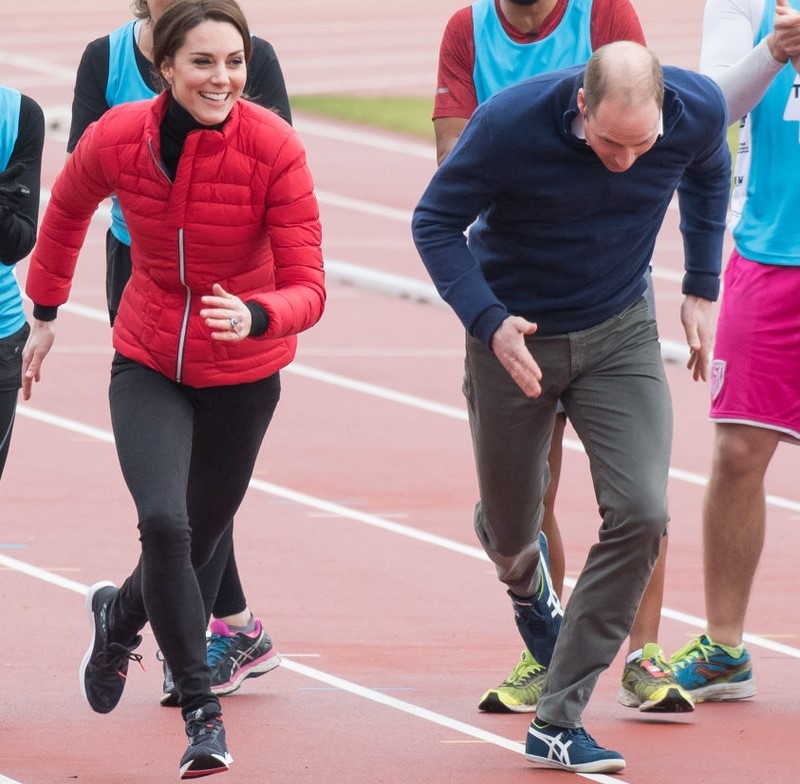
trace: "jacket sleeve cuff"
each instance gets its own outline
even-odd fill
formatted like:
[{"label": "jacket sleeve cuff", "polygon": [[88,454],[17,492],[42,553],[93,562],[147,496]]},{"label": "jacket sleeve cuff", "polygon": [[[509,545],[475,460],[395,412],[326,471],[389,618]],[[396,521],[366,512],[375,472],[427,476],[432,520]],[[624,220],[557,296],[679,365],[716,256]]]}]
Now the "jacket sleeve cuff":
[{"label": "jacket sleeve cuff", "polygon": [[491,342],[494,334],[509,314],[503,306],[499,305],[492,305],[477,318],[469,331],[472,336],[481,341],[488,347],[491,348]]},{"label": "jacket sleeve cuff", "polygon": [[244,302],[251,315],[251,327],[249,337],[258,337],[262,335],[267,331],[269,324],[269,316],[265,309],[258,303],[251,301]]},{"label": "jacket sleeve cuff", "polygon": [[689,272],[684,275],[682,286],[682,293],[685,295],[694,296],[711,301],[716,301],[719,295],[720,287],[720,280],[718,275],[714,274],[694,272]]},{"label": "jacket sleeve cuff", "polygon": [[33,311],[33,318],[40,321],[51,321],[55,320],[57,316],[58,306],[46,306],[34,304]]}]

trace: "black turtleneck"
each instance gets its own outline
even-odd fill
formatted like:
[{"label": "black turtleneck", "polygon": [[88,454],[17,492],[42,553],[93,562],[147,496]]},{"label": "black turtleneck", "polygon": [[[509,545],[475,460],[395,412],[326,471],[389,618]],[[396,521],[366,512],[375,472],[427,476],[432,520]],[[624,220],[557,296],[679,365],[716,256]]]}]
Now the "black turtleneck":
[{"label": "black turtleneck", "polygon": [[160,139],[162,160],[168,171],[171,179],[174,179],[186,137],[194,130],[221,130],[225,122],[209,126],[200,123],[171,95],[160,129]]}]

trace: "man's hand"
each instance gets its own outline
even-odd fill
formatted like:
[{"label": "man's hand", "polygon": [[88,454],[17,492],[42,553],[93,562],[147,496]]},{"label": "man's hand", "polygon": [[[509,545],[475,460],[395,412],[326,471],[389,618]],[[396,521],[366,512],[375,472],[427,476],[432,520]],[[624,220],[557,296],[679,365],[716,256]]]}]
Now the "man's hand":
[{"label": "man's hand", "polygon": [[681,307],[681,320],[685,333],[690,352],[690,357],[687,363],[687,368],[692,371],[694,381],[707,381],[709,364],[713,347],[716,319],[716,311],[714,302],[693,296],[686,296]]},{"label": "man's hand", "polygon": [[771,54],[778,62],[786,62],[791,60],[796,70],[800,67],[800,14],[788,4],[788,0],[777,0],[772,32],[767,39]]},{"label": "man's hand", "polygon": [[55,321],[42,321],[34,319],[30,334],[23,350],[22,383],[23,400],[30,400],[33,381],[40,381],[42,363],[51,348],[55,338]]},{"label": "man's hand", "polygon": [[517,316],[509,316],[502,323],[492,337],[491,348],[496,357],[522,391],[529,397],[538,397],[541,393],[540,381],[542,376],[540,368],[533,358],[525,343],[524,336],[534,334],[537,329],[537,325]]}]

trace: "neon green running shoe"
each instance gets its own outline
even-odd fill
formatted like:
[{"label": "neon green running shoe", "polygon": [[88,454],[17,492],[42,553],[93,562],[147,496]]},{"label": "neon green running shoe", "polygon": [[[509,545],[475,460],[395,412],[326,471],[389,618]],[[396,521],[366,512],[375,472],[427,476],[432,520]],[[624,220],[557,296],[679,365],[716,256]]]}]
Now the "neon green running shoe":
[{"label": "neon green running shoe", "polygon": [[626,664],[623,674],[621,687],[618,694],[618,701],[622,706],[638,708],[642,712],[662,712],[669,713],[690,712],[694,710],[694,701],[690,694],[679,685],[667,663],[662,649],[655,643],[648,643],[643,648],[641,656]]},{"label": "neon green running shoe", "polygon": [[546,667],[538,663],[531,653],[526,648],[522,653],[518,662],[509,676],[498,687],[488,690],[481,699],[478,706],[481,711],[496,713],[526,713],[535,711],[543,686],[547,671]]}]

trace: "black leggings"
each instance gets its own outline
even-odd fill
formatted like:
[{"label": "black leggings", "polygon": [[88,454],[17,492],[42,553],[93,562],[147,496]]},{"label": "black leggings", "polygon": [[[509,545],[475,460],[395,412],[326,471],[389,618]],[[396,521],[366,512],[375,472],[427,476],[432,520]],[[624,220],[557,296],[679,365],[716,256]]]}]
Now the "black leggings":
[{"label": "black leggings", "polygon": [[2,477],[8,454],[15,419],[18,391],[21,386],[22,360],[22,352],[30,330],[29,324],[25,323],[17,332],[0,339],[0,477]]},{"label": "black leggings", "polygon": [[235,558],[233,538],[233,521],[231,521],[221,536],[210,560],[196,572],[203,599],[207,623],[212,613],[215,618],[222,618],[240,613],[247,607],[247,600],[241,583]]},{"label": "black leggings", "polygon": [[163,655],[172,668],[184,716],[209,702],[216,702],[210,691],[210,673],[206,661],[206,614],[195,571],[208,562],[244,497],[263,438],[280,396],[279,374],[253,383],[197,389],[180,385],[152,370],[117,354],[113,362],[109,394],[113,429],[122,472],[137,508],[141,553],[137,566],[121,587],[110,607],[110,635],[113,640],[128,644],[148,621]]},{"label": "black leggings", "polygon": [[[233,520],[231,525],[220,538],[217,548],[210,561],[197,572],[197,577],[203,598],[207,619],[213,614],[217,619],[241,613],[248,606],[236,565],[233,547]],[[113,325],[124,288],[131,275],[131,247],[117,239],[109,228],[106,237],[106,290],[110,324]]]},{"label": "black leggings", "polygon": [[17,389],[10,391],[0,391],[0,478],[2,477],[8,454],[15,417],[18,393]]}]

